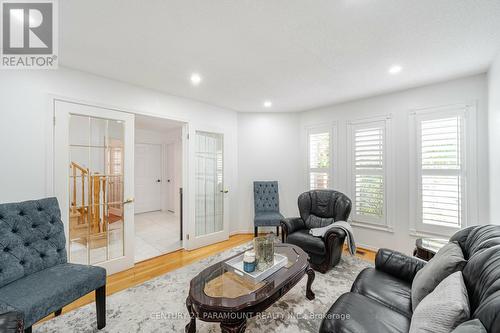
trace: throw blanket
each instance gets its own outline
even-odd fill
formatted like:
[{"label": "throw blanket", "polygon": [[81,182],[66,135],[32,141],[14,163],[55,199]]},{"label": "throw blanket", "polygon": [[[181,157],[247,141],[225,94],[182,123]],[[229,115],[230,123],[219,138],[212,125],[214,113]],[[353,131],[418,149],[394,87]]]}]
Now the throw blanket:
[{"label": "throw blanket", "polygon": [[354,255],[356,252],[356,247],[353,234],[352,228],[350,224],[345,221],[337,221],[327,226],[319,228],[313,228],[309,230],[310,234],[316,237],[324,237],[327,231],[335,228],[343,230],[346,234],[346,238],[348,247],[350,254]]}]

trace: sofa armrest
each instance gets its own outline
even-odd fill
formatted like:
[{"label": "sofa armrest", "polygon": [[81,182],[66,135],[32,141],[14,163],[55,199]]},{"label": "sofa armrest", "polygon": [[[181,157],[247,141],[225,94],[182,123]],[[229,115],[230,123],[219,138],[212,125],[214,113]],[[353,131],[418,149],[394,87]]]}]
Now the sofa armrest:
[{"label": "sofa armrest", "polygon": [[382,271],[400,279],[407,281],[411,283],[414,279],[415,275],[426,263],[425,261],[415,257],[411,257],[399,252],[387,249],[381,249],[376,253],[375,265],[376,269]]},{"label": "sofa armrest", "polygon": [[292,233],[299,230],[304,229],[305,229],[305,224],[303,220],[299,217],[294,217],[292,218],[286,218],[281,220],[282,234],[282,239],[284,243],[285,241],[287,236]]}]

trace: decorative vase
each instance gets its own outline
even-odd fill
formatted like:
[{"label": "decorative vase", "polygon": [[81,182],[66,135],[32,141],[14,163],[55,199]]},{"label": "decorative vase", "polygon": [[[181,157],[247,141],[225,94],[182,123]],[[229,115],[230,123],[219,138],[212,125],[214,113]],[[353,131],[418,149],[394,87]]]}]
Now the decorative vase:
[{"label": "decorative vase", "polygon": [[258,271],[263,271],[271,267],[274,263],[274,236],[272,233],[271,236],[266,236],[256,237],[254,240],[254,247],[257,269]]}]

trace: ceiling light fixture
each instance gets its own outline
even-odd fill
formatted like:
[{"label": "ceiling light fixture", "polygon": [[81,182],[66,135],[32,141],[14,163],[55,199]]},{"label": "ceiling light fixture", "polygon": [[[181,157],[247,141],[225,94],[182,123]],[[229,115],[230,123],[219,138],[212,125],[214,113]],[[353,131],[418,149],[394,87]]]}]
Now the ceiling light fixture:
[{"label": "ceiling light fixture", "polygon": [[388,72],[393,75],[400,73],[402,70],[402,66],[398,65],[394,65],[389,68]]},{"label": "ceiling light fixture", "polygon": [[272,107],[272,102],[268,100],[264,101],[263,105],[265,108],[269,108]]},{"label": "ceiling light fixture", "polygon": [[192,85],[196,86],[200,84],[202,80],[201,76],[197,73],[192,73],[190,77],[190,82],[191,80]]}]

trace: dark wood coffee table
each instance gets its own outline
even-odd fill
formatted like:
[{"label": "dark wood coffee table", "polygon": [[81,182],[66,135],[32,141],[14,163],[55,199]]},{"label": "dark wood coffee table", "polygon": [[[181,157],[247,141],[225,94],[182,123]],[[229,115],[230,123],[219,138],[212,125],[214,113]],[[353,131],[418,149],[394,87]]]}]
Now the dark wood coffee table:
[{"label": "dark wood coffee table", "polygon": [[414,256],[415,256],[426,261],[428,261],[433,258],[436,253],[445,245],[450,241],[446,239],[436,238],[418,238],[415,243]]},{"label": "dark wood coffee table", "polygon": [[288,257],[288,265],[259,283],[254,283],[228,270],[224,263],[227,259],[205,269],[191,280],[189,294],[186,301],[186,305],[191,317],[190,323],[186,325],[185,332],[190,333],[196,332],[196,318],[209,322],[220,322],[221,331],[225,333],[245,331],[247,319],[252,317],[268,308],[300,281],[304,275],[308,275],[306,294],[307,299],[312,300],[316,297],[310,288],[316,275],[309,265],[307,253],[298,247],[290,244],[276,244],[274,251]]}]

